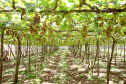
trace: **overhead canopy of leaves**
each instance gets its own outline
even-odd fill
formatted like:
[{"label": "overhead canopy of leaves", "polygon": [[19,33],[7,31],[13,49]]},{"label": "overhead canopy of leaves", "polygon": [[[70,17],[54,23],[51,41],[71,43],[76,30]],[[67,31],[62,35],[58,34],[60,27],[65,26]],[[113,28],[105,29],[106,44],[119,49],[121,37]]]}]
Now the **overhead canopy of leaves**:
[{"label": "overhead canopy of leaves", "polygon": [[14,3],[13,0],[1,0],[0,3],[0,28],[5,28],[6,37],[5,38],[9,41],[4,41],[6,42],[10,42],[15,43],[16,40],[14,40],[18,32],[21,36],[22,38],[22,45],[25,45],[27,39],[31,40],[36,44],[32,44],[34,45],[43,43],[45,45],[58,45],[56,46],[65,45],[74,45],[78,44],[78,40],[79,38],[81,44],[84,44],[84,41],[96,39],[93,37],[102,38],[109,38],[112,36],[124,38],[126,34],[126,13],[125,15],[126,7],[126,1],[124,0],[14,0]]}]

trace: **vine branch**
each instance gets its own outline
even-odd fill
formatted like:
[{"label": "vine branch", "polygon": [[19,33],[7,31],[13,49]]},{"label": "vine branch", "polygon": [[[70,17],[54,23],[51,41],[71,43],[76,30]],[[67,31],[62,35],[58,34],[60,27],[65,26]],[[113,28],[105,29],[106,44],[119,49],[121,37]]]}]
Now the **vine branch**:
[{"label": "vine branch", "polygon": [[53,7],[54,12],[57,7],[58,5],[58,0],[56,0],[56,3],[54,9]]},{"label": "vine branch", "polygon": [[15,9],[16,9],[15,5],[15,1],[13,0],[12,1],[12,8]]},{"label": "vine branch", "polygon": [[[55,11],[55,13],[62,13],[66,14],[74,12],[78,13],[83,12],[92,12],[99,13],[100,12],[105,13],[118,12],[125,12],[126,10],[126,8],[122,9],[120,9],[112,8],[114,9],[108,8],[104,9],[102,9],[98,11],[99,10],[85,10],[87,9],[80,10],[76,10],[64,11],[65,10],[59,11]],[[0,10],[0,12],[23,12],[20,10],[16,10],[13,9],[9,10]],[[49,12],[53,13],[52,10],[46,10],[48,11],[44,10],[45,11],[41,11],[38,13]],[[25,12],[24,11],[24,13],[25,13]]]}]

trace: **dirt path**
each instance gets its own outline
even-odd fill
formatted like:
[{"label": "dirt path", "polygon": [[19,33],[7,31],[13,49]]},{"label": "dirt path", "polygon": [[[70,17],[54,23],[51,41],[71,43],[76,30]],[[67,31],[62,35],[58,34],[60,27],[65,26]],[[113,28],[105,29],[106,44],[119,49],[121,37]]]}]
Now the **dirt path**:
[{"label": "dirt path", "polygon": [[[59,52],[59,53],[59,54],[55,56],[53,56],[49,59],[48,59],[47,63],[48,62],[46,67],[50,68],[49,69],[45,69],[43,74],[45,73],[47,74],[46,77],[43,77],[44,82],[43,83],[43,84],[46,83],[63,84],[105,84],[104,81],[97,80],[99,79],[97,77],[91,78],[90,79],[91,75],[89,77],[88,66],[85,65],[84,67],[83,63],[81,63],[80,59],[74,58],[70,52],[66,51],[63,51]],[[52,74],[53,73],[55,74]]]}]

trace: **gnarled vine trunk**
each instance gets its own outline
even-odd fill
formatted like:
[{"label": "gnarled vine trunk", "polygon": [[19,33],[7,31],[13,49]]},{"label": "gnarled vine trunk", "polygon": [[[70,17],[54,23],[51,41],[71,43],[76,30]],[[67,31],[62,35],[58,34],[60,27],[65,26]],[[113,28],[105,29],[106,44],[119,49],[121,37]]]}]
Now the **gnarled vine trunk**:
[{"label": "gnarled vine trunk", "polygon": [[20,62],[20,57],[21,53],[20,55],[21,49],[21,44],[20,39],[18,34],[17,38],[18,42],[18,49],[16,61],[16,69],[15,73],[16,71],[15,75],[14,84],[17,84],[18,82],[18,74]]},{"label": "gnarled vine trunk", "polygon": [[112,37],[113,39],[112,49],[111,56],[109,63],[107,65],[107,84],[109,84],[109,78],[111,66],[111,64],[113,57],[114,49],[117,38],[116,41],[114,37]]},{"label": "gnarled vine trunk", "polygon": [[2,78],[3,66],[3,51],[4,45],[3,47],[4,43],[3,45],[4,41],[4,33],[5,27],[3,30],[2,28],[1,37],[1,54],[0,67],[0,84],[2,84]]}]

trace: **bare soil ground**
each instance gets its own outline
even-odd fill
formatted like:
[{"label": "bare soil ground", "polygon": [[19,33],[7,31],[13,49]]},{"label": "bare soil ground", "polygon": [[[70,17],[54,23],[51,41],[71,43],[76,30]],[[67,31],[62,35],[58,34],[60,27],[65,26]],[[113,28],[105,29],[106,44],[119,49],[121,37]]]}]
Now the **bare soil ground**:
[{"label": "bare soil ground", "polygon": [[[37,59],[36,62],[35,61],[35,56],[32,56],[31,59],[31,71],[29,75],[28,66],[28,58],[26,58],[22,63],[21,61],[19,72],[19,84],[106,84],[107,62],[102,60],[102,58],[100,58],[99,76],[97,76],[98,72],[97,66],[97,62],[93,70],[94,71],[92,75],[91,63],[89,65],[85,63],[85,59],[83,63],[82,61],[82,57],[75,56],[75,58],[69,51],[65,50],[64,51],[60,51],[54,54],[49,58],[45,59],[45,61],[41,63],[41,55],[37,55]],[[123,84],[126,79],[126,67],[123,67],[123,62],[120,58],[118,55],[117,59],[117,63],[115,64],[113,59],[112,64],[112,65],[110,77],[110,84]],[[15,62],[13,59],[12,61],[6,62],[4,64],[3,80],[3,84],[13,84],[14,77],[15,71]],[[36,63],[36,69],[35,67],[35,63]],[[93,59],[88,60],[91,62],[91,60]]]}]

